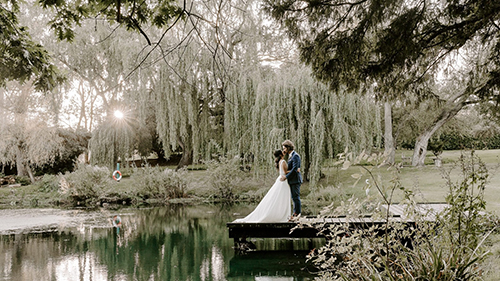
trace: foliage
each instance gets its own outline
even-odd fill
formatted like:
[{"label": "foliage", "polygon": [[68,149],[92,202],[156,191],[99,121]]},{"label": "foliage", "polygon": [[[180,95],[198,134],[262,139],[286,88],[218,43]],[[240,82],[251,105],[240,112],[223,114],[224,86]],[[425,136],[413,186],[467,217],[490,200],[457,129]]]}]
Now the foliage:
[{"label": "foliage", "polygon": [[39,180],[36,184],[38,187],[38,191],[43,192],[49,192],[58,191],[60,187],[60,182],[59,184],[60,179],[59,176],[49,174],[45,174],[40,181]]},{"label": "foliage", "polygon": [[186,196],[187,178],[186,180],[187,170],[185,169],[174,170],[170,169],[165,169],[157,167],[152,167],[148,165],[141,168],[135,168],[133,173],[130,178],[134,185],[140,187],[137,192],[139,197],[143,199],[147,199],[151,198],[158,199],[165,201],[176,198],[182,198]]},{"label": "foliage", "polygon": [[[466,134],[462,134],[458,132],[449,132],[451,133],[441,134],[437,141],[441,143],[442,150],[453,150],[474,149],[479,150],[496,149],[500,149],[500,135],[489,136],[485,137],[481,136],[476,137],[476,136]],[[401,147],[408,149],[413,149],[415,144],[411,143],[403,143]],[[429,144],[429,148],[433,151],[432,140]]]},{"label": "foliage", "polygon": [[[495,221],[485,213],[484,188],[487,181],[488,172],[484,164],[473,153],[468,157],[463,156],[459,162],[463,178],[456,183],[452,183],[447,172],[449,192],[447,199],[449,207],[441,213],[422,213],[416,206],[412,192],[400,186],[396,177],[390,190],[401,189],[406,193],[406,216],[417,223],[391,221],[387,207],[382,207],[368,197],[363,201],[351,200],[335,210],[330,207],[324,210],[323,215],[340,213],[348,214],[348,218],[355,220],[368,211],[372,214],[372,218],[377,218],[383,223],[366,229],[350,227],[348,223],[319,229],[329,238],[327,244],[310,255],[310,257],[322,271],[318,280],[479,280],[481,275],[481,264],[487,253],[484,242],[495,228]],[[391,205],[390,197],[380,193],[387,205]],[[426,220],[429,215],[438,217],[437,223]],[[378,186],[376,190],[382,191]]]},{"label": "foliage", "polygon": [[56,128],[49,127],[41,122],[36,123],[16,124],[8,124],[4,128],[2,141],[0,143],[0,163],[7,164],[19,164],[16,160],[21,160],[34,166],[41,166],[54,163],[57,157],[60,153],[62,149],[62,139],[58,136]]},{"label": "foliage", "polygon": [[19,5],[18,1],[2,0],[0,8],[0,45],[1,52],[0,55],[0,87],[3,87],[7,81],[16,80],[23,83],[31,80],[37,90],[46,91],[50,90],[63,81],[62,77],[52,62],[48,52],[39,44],[34,41],[29,34],[27,27],[20,25],[18,19],[19,9]]},{"label": "foliage", "polygon": [[26,186],[30,184],[31,182],[29,178],[24,176],[16,176],[15,179],[16,183],[18,183],[22,185],[22,186]]},{"label": "foliage", "polygon": [[[13,82],[5,85],[1,92],[0,99],[1,100],[0,113],[4,119],[0,126],[3,136],[0,140],[0,163],[5,164],[15,165],[19,175],[27,176],[28,175],[32,176],[31,169],[36,168],[43,168],[50,166],[63,159],[74,158],[69,161],[73,160],[78,156],[77,153],[86,149],[86,141],[82,135],[80,139],[68,130],[60,129],[56,126],[50,126],[52,120],[48,120],[54,115],[45,112],[45,110],[50,111],[47,105],[49,98],[34,90],[31,84],[21,85],[18,83]],[[76,139],[81,141],[78,143],[72,141]]]},{"label": "foliage", "polygon": [[272,159],[268,156],[273,147],[278,149],[283,140],[289,139],[294,142],[296,151],[301,155],[302,161],[301,169],[305,180],[310,180],[314,185],[321,177],[321,167],[325,159],[337,154],[346,146],[353,150],[363,150],[381,145],[381,124],[380,108],[371,97],[358,95],[337,95],[330,91],[327,86],[314,80],[307,68],[300,66],[284,66],[279,70],[269,72],[264,69],[250,73],[242,74],[238,79],[238,83],[232,84],[226,92],[226,97],[233,102],[225,104],[224,125],[224,147],[242,153],[250,152],[254,155],[257,166],[266,167],[266,174],[273,168]]},{"label": "foliage", "polygon": [[[49,13],[49,20],[48,24],[60,40],[73,40],[75,36],[74,27],[80,25],[83,19],[95,16],[104,16],[105,20],[112,24],[117,22],[124,25],[127,29],[136,31],[145,37],[149,45],[152,44],[148,36],[141,27],[144,24],[149,23],[161,27],[175,23],[180,19],[187,16],[188,12],[175,1],[169,0],[161,0],[154,3],[146,3],[138,4],[133,1],[110,2],[106,1],[81,2],[61,1],[39,1],[35,3],[46,9],[50,9],[55,12]],[[22,26],[18,23],[18,17],[20,10],[18,1],[4,0],[0,10],[0,29],[2,30],[0,42],[3,51],[0,58],[1,66],[0,86],[9,80],[17,80],[22,83],[34,76],[37,89],[46,90],[54,88],[56,84],[61,83],[62,79],[54,65],[50,62],[51,58],[43,47],[32,40],[26,27]],[[123,10],[128,12],[122,14]]]},{"label": "foliage", "polygon": [[[161,0],[150,3],[139,3],[127,0],[118,2],[97,1],[87,2],[55,1],[41,0],[40,5],[45,8],[52,8],[56,12],[49,23],[52,28],[60,40],[72,40],[74,37],[73,27],[80,24],[82,20],[88,17],[99,16],[103,17],[111,23],[117,22],[125,25],[128,29],[133,30],[142,34],[148,39],[141,27],[143,24],[148,23],[161,27],[171,23],[176,18],[185,17],[188,13],[183,9],[186,7],[180,7],[176,1],[168,0]],[[127,14],[122,12],[127,10]]]},{"label": "foliage", "polygon": [[[446,0],[430,4],[423,0],[409,2],[404,0],[383,1],[373,0],[350,2],[335,0],[320,1],[312,0],[265,0],[265,10],[285,28],[291,38],[297,42],[301,60],[311,67],[315,76],[338,92],[344,89],[369,89],[375,86],[374,95],[380,100],[405,102],[410,97],[420,102],[431,98],[438,101],[440,106],[433,116],[431,121],[419,131],[415,143],[413,165],[423,166],[429,138],[442,126],[467,106],[480,103],[488,103],[499,98],[500,74],[500,29],[497,22],[500,17],[500,2],[487,0],[465,1]],[[489,110],[498,108],[493,101]]]},{"label": "foliage", "polygon": [[[403,89],[413,84],[424,84],[428,78],[427,72],[441,62],[446,62],[447,56],[480,36],[483,45],[498,44],[497,37],[500,31],[495,22],[500,16],[499,2],[486,0],[459,2],[452,0],[444,1],[438,5],[428,5],[423,1],[415,1],[408,3],[403,0],[386,1],[382,2],[373,0],[352,3],[335,0],[320,2],[309,0],[266,0],[266,11],[282,24],[293,39],[297,40],[300,50],[301,60],[312,66],[315,76],[336,88],[340,86],[357,87],[368,79],[374,79],[381,88],[380,94],[389,95],[393,94],[404,95]],[[489,70],[491,75],[486,89],[500,82],[497,78],[498,64]],[[500,49],[491,48],[489,56],[498,59],[495,55]],[[403,83],[394,84],[398,77]],[[426,91],[420,91],[419,95],[425,95]]]},{"label": "foliage", "polygon": [[207,166],[208,178],[209,183],[213,186],[214,192],[213,199],[218,200],[228,201],[230,202],[238,199],[238,195],[234,193],[235,187],[244,180],[246,175],[244,173],[240,168],[241,159],[238,157],[231,158],[227,158],[223,156],[219,156],[218,160],[211,160],[206,162]]},{"label": "foliage", "polygon": [[441,153],[442,155],[443,150],[443,146],[444,146],[443,142],[440,140],[431,140],[428,145],[428,149],[432,151],[435,156],[438,157]]},{"label": "foliage", "polygon": [[[125,32],[126,23],[141,9],[154,9],[155,5],[176,5],[172,2],[152,2],[147,8],[140,5],[122,17],[121,26],[108,17],[106,21],[81,21],[81,13],[92,15],[93,9],[103,3],[95,2],[94,6],[83,3],[78,4],[61,1],[57,3],[42,1],[41,5],[47,8],[54,7],[53,13],[28,8],[27,16],[34,26],[44,26],[42,20],[60,19],[54,27],[61,38],[72,39],[74,43],[52,41],[47,35],[40,38],[65,70],[72,83],[63,86],[78,93],[78,97],[71,101],[71,113],[79,116],[79,125],[94,133],[90,144],[92,151],[92,164],[114,166],[119,158],[124,159],[137,151],[144,157],[155,147],[161,146],[167,158],[174,153],[183,153],[183,164],[197,163],[198,159],[210,159],[212,154],[234,151],[236,155],[252,155],[257,167],[267,167],[256,173],[268,173],[272,166],[268,153],[269,148],[276,147],[285,139],[292,139],[303,159],[303,173],[307,181],[318,182],[323,159],[333,156],[346,144],[353,148],[362,149],[380,145],[380,113],[372,98],[333,96],[326,86],[315,81],[307,68],[288,63],[281,65],[281,71],[272,67],[284,61],[295,61],[294,52],[289,50],[291,43],[259,14],[254,13],[254,1],[206,2],[201,5],[194,5],[189,14],[204,14],[203,18],[163,30],[150,26],[152,14],[148,15],[133,28],[140,33],[140,27],[147,26],[147,36],[154,44],[145,47],[139,35]],[[117,126],[111,119],[112,111],[117,107],[130,112],[130,132],[118,132],[118,143],[113,140],[113,131]],[[113,14],[114,2],[100,9],[100,16]],[[28,17],[33,13],[47,14],[43,19]],[[162,11],[177,16],[180,9]],[[266,60],[278,60],[270,66],[261,64]],[[168,42],[162,40],[168,31],[170,36]],[[217,22],[217,32],[213,32],[213,22]],[[122,2],[122,9],[131,3]]]},{"label": "foliage", "polygon": [[130,124],[125,121],[120,122],[114,119],[110,116],[108,116],[106,122],[102,124],[93,132],[89,144],[90,149],[92,152],[91,163],[95,165],[103,165],[114,170],[119,159],[125,162],[124,160],[133,155],[138,144],[136,141],[139,132],[135,126],[134,121]]},{"label": "foliage", "polygon": [[88,142],[90,138],[90,133],[83,131],[78,131],[74,132],[73,130],[58,128],[57,133],[58,137],[61,138],[61,147],[56,155],[53,163],[48,163],[35,170],[37,174],[55,174],[69,172],[73,171],[76,165],[77,159],[80,155],[88,150]]},{"label": "foliage", "polygon": [[65,194],[70,200],[70,201],[76,205],[95,205],[100,196],[104,195],[106,191],[106,187],[111,186],[112,182],[111,176],[111,172],[109,169],[100,167],[80,164],[74,172],[70,173],[68,172],[61,176],[60,186],[61,188],[61,192]]},{"label": "foliage", "polygon": [[447,182],[449,189],[446,201],[450,206],[443,215],[443,221],[446,222],[444,230],[449,232],[450,243],[459,247],[466,253],[468,249],[473,249],[478,245],[481,234],[485,232],[486,228],[490,226],[485,220],[485,213],[486,203],[484,199],[484,192],[489,175],[486,164],[478,157],[472,151],[470,156],[462,155],[458,161],[463,179],[457,182],[453,182],[450,175],[451,170],[445,171],[443,175]]}]

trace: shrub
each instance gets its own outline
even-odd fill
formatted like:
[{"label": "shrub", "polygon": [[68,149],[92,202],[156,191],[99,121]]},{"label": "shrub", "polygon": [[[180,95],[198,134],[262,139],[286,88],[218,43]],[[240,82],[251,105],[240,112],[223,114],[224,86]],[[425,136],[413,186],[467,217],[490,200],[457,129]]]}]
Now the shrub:
[{"label": "shrub", "polygon": [[61,177],[61,190],[65,195],[66,193],[74,204],[82,205],[95,204],[100,196],[101,196],[105,193],[106,187],[112,185],[111,172],[108,168],[86,165],[78,165],[77,169],[71,173],[68,172]]},{"label": "shrub", "polygon": [[23,186],[26,186],[31,184],[31,181],[29,177],[21,176],[15,176],[15,181]]},{"label": "shrub", "polygon": [[140,186],[138,196],[144,199],[152,198],[164,200],[175,198],[180,198],[185,197],[185,191],[187,184],[186,176],[187,172],[185,168],[177,170],[168,169],[164,169],[157,167],[152,167],[148,165],[142,168],[138,168],[134,169],[134,172],[131,177],[133,184]]},{"label": "shrub", "polygon": [[240,170],[240,165],[241,161],[240,157],[235,157],[231,159],[222,156],[217,160],[211,160],[206,163],[208,167],[207,170],[209,176],[209,180],[214,190],[214,199],[217,199],[225,201],[233,201],[237,199],[237,196],[234,192],[234,187],[238,185],[242,181],[244,177],[244,172]]},{"label": "shrub", "polygon": [[47,192],[45,193],[56,191],[59,189],[59,180],[58,176],[49,174],[45,174],[39,182],[37,182],[38,190],[41,192]]}]

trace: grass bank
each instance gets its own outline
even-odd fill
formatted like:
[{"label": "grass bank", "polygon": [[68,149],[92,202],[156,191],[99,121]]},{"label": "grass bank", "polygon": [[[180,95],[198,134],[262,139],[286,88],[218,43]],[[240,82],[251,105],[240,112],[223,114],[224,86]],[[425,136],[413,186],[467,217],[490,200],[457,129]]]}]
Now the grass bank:
[{"label": "grass bank", "polygon": [[[273,172],[255,175],[253,171],[241,171],[238,166],[227,159],[218,164],[200,165],[192,166],[180,173],[165,173],[165,169],[174,172],[174,167],[167,167],[143,169],[123,169],[123,179],[119,182],[112,181],[109,170],[91,171],[87,170],[71,175],[65,175],[66,182],[72,181],[74,186],[71,195],[61,187],[61,176],[46,175],[38,184],[17,187],[4,186],[0,188],[0,208],[56,207],[54,206],[69,207],[84,205],[98,206],[104,203],[126,205],[162,204],[175,202],[192,203],[215,202],[229,196],[232,201],[259,201],[277,177]],[[443,202],[448,191],[443,172],[458,177],[461,170],[456,163],[463,151],[444,151],[442,155],[442,167],[436,167],[433,163],[433,155],[429,152],[425,167],[415,167],[407,166],[397,169],[393,167],[352,166],[345,170],[333,165],[333,161],[325,163],[322,171],[324,175],[314,187],[308,181],[302,185],[301,196],[304,203],[304,213],[312,215],[320,207],[333,203],[337,204],[352,197],[364,198],[368,195],[377,196],[375,190],[366,190],[367,182],[375,180],[366,172],[369,170],[383,189],[389,190],[396,177],[406,189],[412,189],[421,202]],[[487,164],[490,174],[488,185],[485,191],[488,211],[500,213],[500,178],[497,174],[500,161],[500,150],[485,150],[474,152]],[[409,156],[411,151],[397,151],[396,161],[400,162],[402,154]],[[394,194],[394,202],[401,200],[403,194],[397,190]],[[164,185],[168,181],[173,181],[174,185]],[[173,188],[176,192],[169,192]]]}]

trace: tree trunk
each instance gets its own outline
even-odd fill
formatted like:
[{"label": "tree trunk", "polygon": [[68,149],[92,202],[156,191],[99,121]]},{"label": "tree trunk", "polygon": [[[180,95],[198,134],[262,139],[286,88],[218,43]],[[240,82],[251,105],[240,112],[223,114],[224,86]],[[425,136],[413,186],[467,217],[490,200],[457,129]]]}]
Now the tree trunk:
[{"label": "tree trunk", "polygon": [[24,163],[24,155],[23,157],[22,149],[16,146],[16,162],[17,176],[24,177],[29,176],[28,173],[28,172]]},{"label": "tree trunk", "polygon": [[193,160],[193,153],[192,149],[190,150],[184,150],[181,158],[177,166],[177,169],[179,169],[181,168],[189,165],[192,164]]},{"label": "tree trunk", "polygon": [[183,141],[181,137],[178,137],[178,140],[179,144],[183,151],[182,156],[177,166],[177,169],[190,165],[193,161],[193,149],[191,143],[191,137],[186,137],[187,141]]},{"label": "tree trunk", "polygon": [[30,163],[26,164],[26,169],[29,177],[32,184],[36,183],[35,182],[34,176],[29,164]]},{"label": "tree trunk", "polygon": [[17,146],[16,147],[16,161],[17,175],[20,176],[25,177],[29,177],[32,184],[33,182],[34,184],[35,180],[33,174],[29,165],[29,163],[27,163],[26,158],[21,147]]},{"label": "tree trunk", "polygon": [[5,126],[7,120],[6,119],[5,113],[4,96],[4,90],[1,86],[0,88],[0,121],[1,119],[0,126],[0,132],[5,132],[4,126]]},{"label": "tree trunk", "polygon": [[385,102],[384,105],[384,155],[386,158],[384,163],[392,165],[395,163],[395,148],[393,135],[392,112],[392,106],[389,102]]},{"label": "tree trunk", "polygon": [[417,138],[413,155],[412,160],[412,166],[425,166],[424,162],[427,151],[427,147],[429,140],[436,131],[440,128],[448,121],[456,115],[466,104],[466,100],[468,96],[464,93],[460,93],[453,97],[448,100],[443,108],[441,113],[428,128],[423,131]]}]

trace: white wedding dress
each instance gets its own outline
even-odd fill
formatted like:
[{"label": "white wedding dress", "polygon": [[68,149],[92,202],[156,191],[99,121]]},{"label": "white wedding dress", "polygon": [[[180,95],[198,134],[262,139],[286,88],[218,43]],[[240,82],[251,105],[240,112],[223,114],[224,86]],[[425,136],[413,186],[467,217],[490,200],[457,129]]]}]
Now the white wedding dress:
[{"label": "white wedding dress", "polygon": [[291,193],[289,185],[287,181],[281,181],[280,179],[281,175],[285,175],[282,165],[282,159],[279,164],[279,175],[274,184],[267,193],[255,209],[254,211],[244,218],[235,220],[234,223],[246,223],[269,222],[287,222],[290,216],[291,210]]}]

